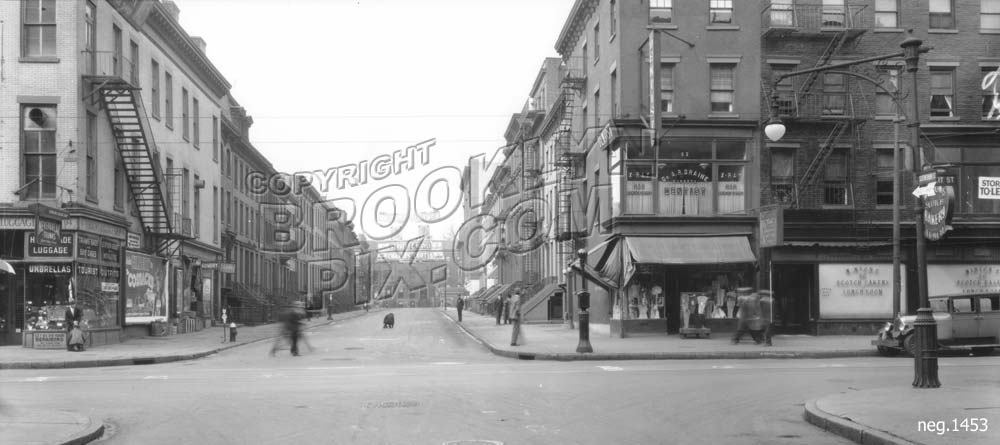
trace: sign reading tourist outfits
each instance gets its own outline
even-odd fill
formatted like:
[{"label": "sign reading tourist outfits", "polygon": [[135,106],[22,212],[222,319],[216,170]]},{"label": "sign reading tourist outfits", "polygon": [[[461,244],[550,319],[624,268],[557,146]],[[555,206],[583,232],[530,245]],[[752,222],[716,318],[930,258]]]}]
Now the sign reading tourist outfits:
[{"label": "sign reading tourist outfits", "polygon": [[77,258],[94,261],[98,261],[100,257],[100,238],[84,234],[77,234]]},{"label": "sign reading tourist outfits", "polygon": [[927,265],[928,289],[928,296],[980,293],[1000,293],[1000,264],[978,264],[974,265]]},{"label": "sign reading tourist outfits", "polygon": [[82,263],[76,263],[76,272],[78,277],[83,276],[90,276],[99,277],[99,267]]},{"label": "sign reading tourist outfits", "polygon": [[[893,312],[893,277],[891,264],[819,264],[819,275],[820,301],[819,303],[820,317],[827,319],[890,318]],[[899,295],[905,295],[905,266],[900,266],[901,287]]]},{"label": "sign reading tourist outfits", "polygon": [[64,257],[68,258],[72,256],[73,238],[71,235],[64,235],[60,238],[59,242],[54,245],[45,245],[39,243],[35,233],[29,233],[26,238],[28,256],[33,257]]},{"label": "sign reading tourist outfits", "polygon": [[978,195],[979,199],[1000,199],[1000,177],[978,177]]},{"label": "sign reading tourist outfits", "polygon": [[778,206],[774,206],[761,209],[759,216],[760,238],[760,247],[775,247],[783,244],[783,209]]},{"label": "sign reading tourist outfits", "polygon": [[950,225],[953,216],[954,200],[954,191],[953,187],[939,184],[934,187],[934,194],[923,197],[925,206],[924,217],[924,234],[926,239],[933,241],[939,240],[949,231],[953,229]]},{"label": "sign reading tourist outfits", "polygon": [[[99,269],[99,273],[101,284],[101,288],[102,292],[106,292],[118,294],[120,290],[120,268],[116,267],[100,266]],[[116,295],[114,299],[118,299]]]},{"label": "sign reading tourist outfits", "polygon": [[146,323],[165,319],[167,314],[164,284],[166,269],[163,261],[154,257],[129,251],[125,255],[125,273],[126,323]]}]

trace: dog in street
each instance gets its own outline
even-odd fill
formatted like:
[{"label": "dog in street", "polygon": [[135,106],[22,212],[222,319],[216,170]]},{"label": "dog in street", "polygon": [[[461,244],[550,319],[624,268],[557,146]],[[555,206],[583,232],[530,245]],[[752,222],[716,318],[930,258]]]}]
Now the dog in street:
[{"label": "dog in street", "polygon": [[394,326],[394,315],[393,313],[390,313],[386,314],[383,320],[383,328],[393,328]]}]

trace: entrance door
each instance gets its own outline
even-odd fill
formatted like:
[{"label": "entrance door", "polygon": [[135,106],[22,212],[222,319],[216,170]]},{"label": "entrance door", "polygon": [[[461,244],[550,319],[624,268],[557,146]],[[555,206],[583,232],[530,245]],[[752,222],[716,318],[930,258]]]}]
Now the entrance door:
[{"label": "entrance door", "polygon": [[15,275],[0,272],[0,345],[22,345],[23,330],[25,326],[23,289],[24,285],[23,269],[17,267]]},{"label": "entrance door", "polygon": [[548,299],[548,320],[561,320],[563,317],[563,292],[554,292]]},{"label": "entrance door", "polygon": [[808,328],[811,296],[814,288],[814,269],[812,264],[774,264],[773,269],[773,281],[772,286],[775,299],[775,325],[779,333],[799,334],[806,333]]}]

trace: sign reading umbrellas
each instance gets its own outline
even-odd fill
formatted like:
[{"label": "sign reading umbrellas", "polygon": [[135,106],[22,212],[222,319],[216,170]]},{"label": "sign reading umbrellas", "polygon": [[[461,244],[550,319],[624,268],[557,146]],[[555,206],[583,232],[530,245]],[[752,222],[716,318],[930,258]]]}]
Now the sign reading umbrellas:
[{"label": "sign reading umbrellas", "polygon": [[126,323],[147,323],[159,320],[165,320],[167,314],[164,291],[165,275],[165,268],[164,261],[147,255],[126,251],[125,256],[126,286],[125,290],[126,306]]}]

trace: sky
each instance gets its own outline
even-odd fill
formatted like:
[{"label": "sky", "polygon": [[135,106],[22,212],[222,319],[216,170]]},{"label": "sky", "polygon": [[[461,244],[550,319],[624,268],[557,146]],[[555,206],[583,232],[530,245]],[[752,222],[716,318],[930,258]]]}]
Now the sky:
[{"label": "sky", "polygon": [[[364,187],[331,188],[326,198],[350,198],[356,205],[355,221],[362,217],[363,204],[377,188],[400,183],[412,197],[419,181],[436,168],[452,165],[462,169],[474,154],[493,154],[504,142],[502,137],[512,114],[521,110],[545,57],[556,57],[555,42],[574,0],[177,0],[180,23],[190,35],[204,38],[208,57],[232,85],[232,94],[254,119],[249,139],[282,172],[323,170],[343,165],[358,164],[433,138],[437,143],[428,149],[428,162],[404,174],[370,182]],[[451,218],[430,227],[436,237],[453,232],[463,220]],[[406,237],[416,235],[418,219],[411,217],[401,233]],[[442,184],[433,190],[432,204],[439,206],[446,200]],[[389,212],[393,208],[385,203],[378,211]]]}]

